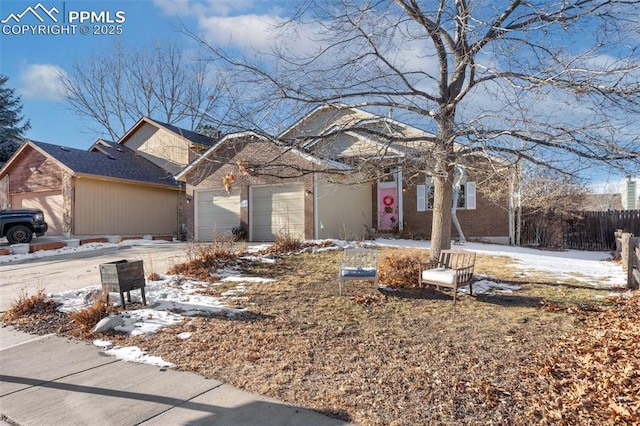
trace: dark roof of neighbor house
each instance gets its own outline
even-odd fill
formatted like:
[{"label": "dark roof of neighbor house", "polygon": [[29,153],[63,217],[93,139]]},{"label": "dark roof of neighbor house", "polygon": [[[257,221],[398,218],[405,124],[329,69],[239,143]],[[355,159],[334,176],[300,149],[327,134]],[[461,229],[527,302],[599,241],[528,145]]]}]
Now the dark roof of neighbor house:
[{"label": "dark roof of neighbor house", "polygon": [[101,141],[99,150],[88,150],[88,151],[35,141],[30,142],[76,173],[129,180],[162,185],[175,186],[180,185],[170,173],[126,147],[113,142]]},{"label": "dark roof of neighbor house", "polygon": [[604,194],[587,194],[584,196],[584,200],[582,204],[581,209],[585,211],[599,211],[620,210],[624,210],[622,202],[622,195],[619,193],[606,193]]},{"label": "dark roof of neighbor house", "polygon": [[206,146],[211,146],[217,142],[217,139],[192,131],[188,130],[169,124],[158,121],[147,117],[146,119],[158,125],[163,127],[172,132],[177,134],[194,143]]}]

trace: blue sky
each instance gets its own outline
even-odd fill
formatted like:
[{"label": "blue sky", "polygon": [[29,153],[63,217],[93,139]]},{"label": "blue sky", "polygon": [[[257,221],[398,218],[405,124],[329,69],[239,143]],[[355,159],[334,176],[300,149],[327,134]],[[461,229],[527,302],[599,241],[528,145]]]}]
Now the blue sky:
[{"label": "blue sky", "polygon": [[[273,7],[276,2],[268,1],[232,0],[196,1],[180,0],[153,0],[47,1],[1,0],[0,5],[0,21],[8,20],[0,25],[0,73],[9,76],[7,86],[15,89],[22,99],[24,116],[30,120],[32,128],[25,136],[31,139],[83,149],[87,148],[97,139],[108,135],[89,132],[89,124],[72,111],[59,98],[58,72],[68,72],[74,63],[81,62],[95,53],[104,54],[117,39],[133,46],[149,46],[156,40],[174,40],[188,48],[191,40],[176,31],[176,26],[183,24],[197,33],[206,34],[210,40],[228,41],[233,29],[243,29],[234,35],[235,42],[240,45],[265,38],[263,32],[282,10]],[[75,29],[65,29],[69,34],[34,34],[32,29],[24,30],[22,25],[46,25],[49,32],[53,26],[75,25]],[[97,13],[103,22],[91,22],[91,17],[80,23],[81,12]],[[10,16],[21,14],[30,7],[35,9],[44,22],[40,22],[30,11],[17,20]],[[122,34],[93,34],[103,29]],[[56,22],[46,16],[43,10],[50,11]],[[90,33],[82,34],[87,28]]]},{"label": "blue sky", "polygon": [[[296,0],[93,0],[89,1],[75,0],[0,0],[0,21],[7,21],[0,24],[0,73],[9,76],[8,86],[14,88],[22,99],[24,116],[30,120],[32,128],[25,136],[31,139],[83,149],[88,149],[97,139],[108,135],[89,131],[90,124],[70,110],[59,96],[59,72],[69,72],[74,63],[81,62],[94,54],[104,54],[117,39],[135,47],[150,46],[154,41],[171,39],[190,50],[193,41],[176,31],[176,26],[183,24],[195,33],[204,35],[212,43],[229,44],[241,48],[252,45],[263,51],[268,49],[273,40],[267,33],[271,25],[281,22]],[[76,28],[66,30],[75,34],[34,34],[30,26],[40,25],[47,27],[72,25]],[[604,170],[597,172],[598,180],[618,183],[622,177]],[[119,34],[93,34],[97,30],[115,31]],[[81,12],[95,15],[80,22]],[[44,22],[40,22],[29,8],[33,8]],[[44,14],[48,10],[55,20]]]}]

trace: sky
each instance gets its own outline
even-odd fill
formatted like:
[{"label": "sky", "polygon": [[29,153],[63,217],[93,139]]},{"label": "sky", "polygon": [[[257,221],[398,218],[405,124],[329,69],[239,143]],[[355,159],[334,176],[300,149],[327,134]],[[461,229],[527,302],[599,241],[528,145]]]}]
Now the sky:
[{"label": "sky", "polygon": [[[23,104],[22,115],[30,120],[31,128],[25,136],[29,139],[87,150],[99,138],[111,139],[108,134],[95,131],[96,126],[72,111],[60,97],[59,75],[70,72],[74,63],[81,63],[95,54],[103,54],[111,49],[116,39],[134,47],[149,46],[159,40],[171,40],[186,49],[194,49],[194,42],[176,29],[182,25],[197,34],[203,35],[211,42],[243,48],[254,46],[264,51],[273,43],[273,38],[268,34],[269,28],[283,20],[296,4],[295,0],[48,0],[0,0],[0,73],[9,77],[7,87],[15,89]],[[594,172],[601,187],[617,189],[625,177],[605,169]],[[596,180],[592,172],[588,177]],[[301,50],[305,46],[294,46]],[[415,52],[407,51],[413,56]]]},{"label": "sky", "polygon": [[[111,317],[111,328],[133,336],[137,336],[154,333],[161,329],[181,324],[190,317],[209,314],[241,315],[245,309],[233,307],[235,298],[241,298],[250,286],[266,286],[276,283],[277,279],[243,275],[239,268],[230,267],[215,273],[222,279],[217,284],[228,284],[230,288],[219,297],[209,296],[200,291],[206,284],[170,275],[161,275],[157,281],[146,280],[145,291],[148,306],[144,309],[126,310]],[[512,259],[512,266],[524,276],[545,275],[552,274],[557,282],[577,282],[594,288],[619,289],[612,296],[629,295],[618,291],[626,284],[626,275],[620,264],[610,260],[610,253],[594,251],[543,251],[530,248],[477,243],[467,243],[464,248],[481,254],[497,256],[506,256]],[[126,361],[143,363],[170,368],[174,365],[158,357],[146,353],[136,346],[120,347],[107,340],[99,339],[93,342],[107,354]],[[49,295],[60,304],[59,310],[65,312],[78,311],[89,307],[100,294],[100,286],[91,286]],[[0,256],[0,263],[58,255],[65,252],[96,250],[111,246],[170,244],[166,242],[145,240],[127,240],[117,244],[95,243],[49,251],[40,251],[30,254]],[[489,276],[481,276],[473,285],[474,294],[516,293],[522,288],[517,285],[497,282]],[[365,243],[367,247],[387,247],[421,249],[428,249],[431,242],[399,239],[379,239]],[[272,263],[278,261],[260,256],[258,252],[266,248],[269,244],[249,245],[244,259]],[[336,250],[355,245],[351,242],[335,240],[332,244],[317,251]],[[133,302],[140,302],[140,293],[134,290],[131,295]],[[185,340],[191,338],[191,334],[186,332],[177,336]],[[467,294],[468,287],[460,288],[458,293]],[[111,299],[119,305],[119,296]],[[383,286],[388,292],[394,290]]]},{"label": "sky", "polygon": [[[69,72],[73,64],[81,62],[95,53],[106,52],[117,39],[132,46],[148,46],[157,40],[175,40],[189,49],[190,40],[176,31],[177,26],[183,24],[196,32],[205,34],[212,39],[228,40],[234,28],[250,28],[240,33],[246,38],[236,37],[238,44],[248,42],[249,38],[262,39],[262,32],[273,18],[273,1],[221,0],[198,2],[183,0],[152,0],[48,1],[1,0],[0,5],[0,19],[2,31],[0,35],[0,73],[9,77],[7,87],[16,89],[16,94],[21,96],[24,117],[29,119],[32,127],[25,136],[30,139],[87,150],[98,138],[107,136],[90,132],[90,124],[70,110],[60,98],[59,73]],[[50,34],[34,33],[31,28],[23,29],[24,25],[45,25],[46,31],[59,33]],[[42,22],[30,11],[30,7],[39,12]],[[45,15],[48,10],[57,22]]]}]

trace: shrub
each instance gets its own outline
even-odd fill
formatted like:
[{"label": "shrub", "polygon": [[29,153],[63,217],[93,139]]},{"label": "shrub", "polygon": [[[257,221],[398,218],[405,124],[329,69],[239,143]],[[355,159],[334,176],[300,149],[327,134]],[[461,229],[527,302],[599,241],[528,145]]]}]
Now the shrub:
[{"label": "shrub", "polygon": [[109,315],[109,313],[114,312],[114,308],[111,302],[106,302],[103,300],[97,300],[91,307],[78,311],[70,313],[70,317],[76,325],[79,331],[84,332],[90,332],[98,322]]},{"label": "shrub", "polygon": [[296,252],[300,251],[303,247],[303,243],[301,239],[295,236],[288,232],[284,232],[276,235],[274,244],[270,248],[269,252],[285,254]]},{"label": "shrub", "polygon": [[234,264],[239,254],[235,249],[232,241],[217,240],[212,243],[197,243],[189,246],[187,253],[187,261],[173,266],[167,271],[171,274],[179,274],[196,280],[209,282],[218,280],[214,274],[218,269]]},{"label": "shrub", "polygon": [[382,283],[391,287],[411,288],[419,286],[420,262],[424,263],[429,261],[429,251],[425,250],[411,249],[386,249],[380,254],[379,265],[379,281]]},{"label": "shrub", "polygon": [[42,314],[50,314],[56,311],[57,304],[54,300],[47,299],[43,289],[39,289],[35,295],[28,295],[24,288],[17,300],[11,308],[4,314],[4,318],[8,320],[13,320],[27,316],[34,316]]}]

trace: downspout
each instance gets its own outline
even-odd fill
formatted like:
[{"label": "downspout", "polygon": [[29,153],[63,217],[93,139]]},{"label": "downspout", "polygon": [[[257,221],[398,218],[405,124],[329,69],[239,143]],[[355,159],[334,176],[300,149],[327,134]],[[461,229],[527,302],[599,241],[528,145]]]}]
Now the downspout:
[{"label": "downspout", "polygon": [[320,238],[318,206],[318,178],[317,173],[313,173],[313,199],[314,221],[314,239],[319,240]]},{"label": "downspout", "polygon": [[514,168],[510,168],[509,196],[508,201],[508,209],[509,231],[509,245],[516,245],[515,232],[515,199],[516,195],[514,191],[515,191],[515,178],[516,173]]},{"label": "downspout", "polygon": [[401,232],[403,231],[404,218],[403,203],[403,175],[401,166],[398,166],[398,170],[396,178],[396,188],[397,196],[396,196],[398,204],[398,231]]},{"label": "downspout", "polygon": [[459,167],[455,167],[454,177],[453,184],[453,193],[452,216],[452,220],[455,226],[459,236],[459,240],[456,244],[463,245],[467,242],[464,235],[456,213],[457,211],[457,205],[459,197],[459,187],[465,175],[465,171]]}]

